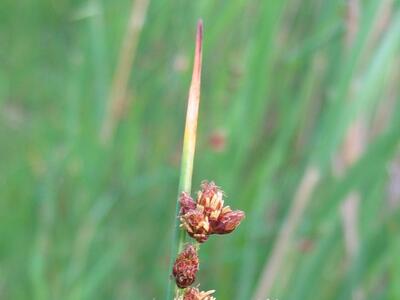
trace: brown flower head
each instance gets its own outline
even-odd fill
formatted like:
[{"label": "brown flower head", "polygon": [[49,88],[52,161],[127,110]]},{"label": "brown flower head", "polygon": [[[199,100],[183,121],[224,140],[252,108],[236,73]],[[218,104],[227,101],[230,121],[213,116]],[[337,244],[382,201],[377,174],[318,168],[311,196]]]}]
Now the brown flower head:
[{"label": "brown flower head", "polygon": [[190,195],[185,192],[182,192],[179,199],[180,207],[180,215],[183,215],[187,213],[188,211],[196,209],[196,202],[192,199]]},{"label": "brown flower head", "polygon": [[185,288],[191,285],[195,280],[197,272],[199,268],[199,261],[196,248],[192,244],[188,244],[185,248],[179,255],[175,261],[173,268],[173,275],[175,279],[176,283],[179,288]]},{"label": "brown flower head", "polygon": [[201,291],[200,292],[198,288],[194,288],[193,287],[189,288],[185,291],[184,295],[177,299],[178,300],[217,300],[211,295],[215,292],[214,290],[206,291],[208,292]]},{"label": "brown flower head", "polygon": [[181,222],[182,222],[181,226],[185,228],[190,236],[196,239],[200,243],[205,242],[208,238],[210,228],[208,218],[200,210],[196,209],[191,209],[185,214],[180,218]]},{"label": "brown flower head", "polygon": [[217,220],[223,208],[224,203],[223,198],[223,191],[216,186],[214,182],[203,181],[201,185],[201,191],[198,192],[197,205],[198,209],[203,210],[204,214],[211,220]]},{"label": "brown flower head", "polygon": [[194,238],[201,243],[205,242],[210,234],[226,234],[231,232],[237,228],[245,216],[244,212],[239,210],[232,211],[232,209],[228,206],[224,206],[224,202],[223,198],[224,194],[222,190],[213,182],[203,181],[201,185],[201,189],[198,193],[197,201],[195,203],[193,200],[187,193],[181,193],[180,202],[181,207],[180,212],[181,227],[185,228],[190,236]]},{"label": "brown flower head", "polygon": [[217,221],[213,221],[210,225],[211,225],[212,232],[210,233],[217,234],[226,234],[231,232],[236,229],[245,216],[244,212],[239,210],[233,211],[231,211],[229,207],[227,207],[226,212],[221,213],[221,214]]}]

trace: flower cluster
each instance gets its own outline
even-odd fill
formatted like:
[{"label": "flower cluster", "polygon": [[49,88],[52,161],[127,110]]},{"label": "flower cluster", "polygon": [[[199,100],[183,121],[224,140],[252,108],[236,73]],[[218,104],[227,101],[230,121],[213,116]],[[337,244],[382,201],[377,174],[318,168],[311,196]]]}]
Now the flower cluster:
[{"label": "flower cluster", "polygon": [[175,261],[173,268],[173,275],[175,279],[176,283],[179,288],[185,288],[191,285],[195,280],[197,272],[199,268],[199,260],[197,250],[193,245],[189,244],[185,248],[179,255]]},{"label": "flower cluster", "polygon": [[[180,226],[184,228],[192,238],[196,239],[200,243],[205,242],[211,234],[226,234],[231,232],[236,229],[245,216],[244,212],[239,210],[234,211],[228,206],[224,206],[223,191],[213,182],[203,181],[201,185],[201,189],[198,194],[195,202],[188,193],[182,192],[179,199],[180,205],[179,217],[181,222]],[[196,247],[189,243],[178,256],[174,264],[172,272],[178,287],[186,290],[180,295],[176,295],[175,300],[216,300],[212,295],[215,291],[213,290],[205,292],[198,289],[198,287],[189,287],[194,283],[199,266],[199,261]]]},{"label": "flower cluster", "polygon": [[177,300],[217,300],[212,296],[211,295],[216,291],[212,290],[206,292],[202,291],[201,290],[200,292],[198,288],[196,288],[190,287],[192,288],[188,288],[185,292],[184,295],[176,299]]},{"label": "flower cluster", "polygon": [[183,192],[180,197],[180,213],[181,227],[185,228],[190,236],[197,240],[200,243],[205,242],[211,234],[226,234],[232,232],[241,222],[245,215],[243,211],[237,210],[233,211],[229,206],[224,206],[223,193],[214,182],[203,181],[201,185],[201,189],[198,193],[196,203],[188,194]]}]

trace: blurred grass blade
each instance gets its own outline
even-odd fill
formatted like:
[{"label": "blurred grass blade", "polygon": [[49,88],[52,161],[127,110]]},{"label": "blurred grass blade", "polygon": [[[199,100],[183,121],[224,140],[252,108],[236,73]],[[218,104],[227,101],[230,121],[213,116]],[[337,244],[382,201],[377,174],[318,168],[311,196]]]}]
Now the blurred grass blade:
[{"label": "blurred grass blade", "polygon": [[109,98],[107,110],[105,116],[104,122],[101,129],[101,140],[105,145],[112,139],[113,133],[123,112],[126,107],[128,83],[137,48],[138,43],[145,20],[149,3],[150,0],[134,0],[131,13],[130,18],[122,44],[114,77]]},{"label": "blurred grass blade", "polygon": [[255,300],[268,298],[269,294],[274,282],[277,278],[283,262],[285,258],[296,228],[307,206],[316,185],[317,185],[320,178],[320,171],[315,166],[311,166],[305,170],[305,174],[300,184],[288,214],[287,220],[283,226],[267,263],[263,271],[253,298]]}]

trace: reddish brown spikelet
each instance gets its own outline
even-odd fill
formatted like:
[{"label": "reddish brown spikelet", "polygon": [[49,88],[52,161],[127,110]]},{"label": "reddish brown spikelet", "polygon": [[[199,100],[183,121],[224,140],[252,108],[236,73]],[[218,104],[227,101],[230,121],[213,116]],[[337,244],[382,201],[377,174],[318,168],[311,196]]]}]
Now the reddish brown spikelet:
[{"label": "reddish brown spikelet", "polygon": [[200,210],[203,210],[205,215],[211,220],[216,220],[219,216],[223,208],[224,203],[223,198],[223,192],[213,181],[209,182],[204,180],[201,185],[201,191],[198,192],[197,205]]},{"label": "reddish brown spikelet", "polygon": [[183,300],[215,300],[215,299],[212,295],[215,291],[213,290],[205,292],[203,291],[199,291],[199,289],[197,288],[188,288],[185,292],[184,297],[183,295]]},{"label": "reddish brown spikelet", "polygon": [[189,194],[185,192],[182,192],[180,196],[179,202],[180,204],[180,214],[183,215],[190,211],[190,210],[194,210],[196,208],[196,204],[195,202]]},{"label": "reddish brown spikelet", "polygon": [[175,261],[173,268],[173,275],[175,279],[176,283],[179,288],[185,288],[189,286],[194,282],[196,278],[196,274],[199,268],[199,261],[196,248],[190,244],[185,247],[185,248],[179,255]]},{"label": "reddish brown spikelet", "polygon": [[203,213],[197,209],[191,209],[185,214],[181,218],[181,222],[182,222],[181,226],[185,228],[190,236],[196,239],[199,243],[203,243],[208,239],[209,229],[209,223],[207,217],[205,217]]},{"label": "reddish brown spikelet", "polygon": [[222,192],[218,187],[213,181],[209,182],[207,180],[203,180],[200,186],[201,188],[199,195],[198,203],[201,204],[203,203],[202,199],[207,198],[211,198],[216,194],[219,192]]},{"label": "reddish brown spikelet", "polygon": [[237,211],[229,211],[225,213],[221,214],[217,221],[215,221],[211,222],[211,233],[218,234],[226,234],[231,232],[236,229],[244,218],[245,216],[244,212],[239,210],[235,210]]}]

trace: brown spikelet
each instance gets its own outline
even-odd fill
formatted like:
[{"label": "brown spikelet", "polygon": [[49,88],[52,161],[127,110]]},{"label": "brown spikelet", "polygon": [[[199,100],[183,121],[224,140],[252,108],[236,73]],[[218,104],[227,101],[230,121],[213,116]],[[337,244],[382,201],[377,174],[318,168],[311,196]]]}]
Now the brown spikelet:
[{"label": "brown spikelet", "polygon": [[198,192],[197,204],[200,208],[204,210],[204,214],[211,220],[217,220],[223,208],[224,203],[223,198],[223,191],[217,187],[213,181],[209,182],[204,180],[201,185],[201,191]]},{"label": "brown spikelet", "polygon": [[195,202],[189,194],[185,192],[182,192],[179,199],[180,207],[180,214],[183,215],[187,213],[188,211],[193,210],[196,208],[196,204]]},{"label": "brown spikelet", "polygon": [[194,282],[196,278],[196,274],[199,268],[199,261],[196,248],[193,245],[189,244],[185,248],[179,255],[175,261],[173,268],[173,275],[176,281],[176,285],[180,288],[185,288],[189,286]]},{"label": "brown spikelet", "polygon": [[184,295],[174,300],[216,300],[216,298],[211,295],[215,292],[215,290],[211,290],[206,292],[202,291],[201,291],[197,288],[196,288],[190,287],[192,288],[188,288],[185,292]]},{"label": "brown spikelet", "polygon": [[219,219],[216,221],[211,223],[211,229],[213,234],[226,234],[231,232],[237,228],[237,227],[243,219],[245,215],[243,211],[237,210],[235,211],[230,211],[226,213],[220,215]]},{"label": "brown spikelet", "polygon": [[181,226],[185,228],[190,236],[196,239],[200,243],[205,242],[208,238],[210,227],[209,222],[202,212],[197,209],[193,209],[188,211],[185,215],[181,216],[181,222],[182,222]]}]

